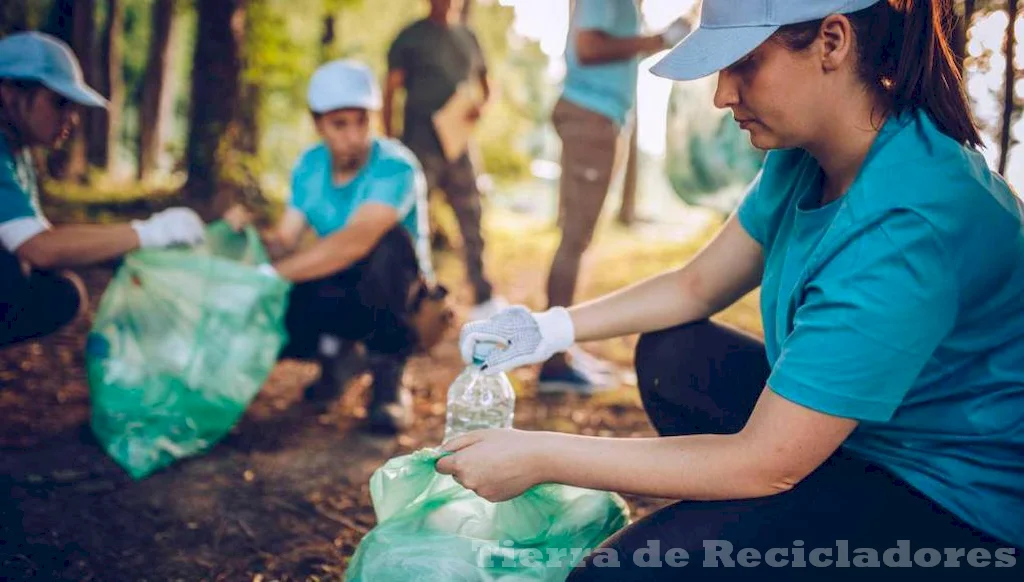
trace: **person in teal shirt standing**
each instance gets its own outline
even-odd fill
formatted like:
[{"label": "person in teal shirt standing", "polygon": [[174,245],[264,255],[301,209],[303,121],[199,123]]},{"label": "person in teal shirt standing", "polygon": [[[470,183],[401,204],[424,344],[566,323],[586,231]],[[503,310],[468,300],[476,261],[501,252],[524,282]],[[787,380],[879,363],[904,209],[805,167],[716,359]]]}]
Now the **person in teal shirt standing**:
[{"label": "person in teal shirt standing", "polygon": [[[467,359],[480,341],[503,345],[484,364],[492,372],[540,362],[578,342],[640,333],[635,362],[643,406],[660,437],[619,439],[512,430],[477,431],[444,443],[438,469],[490,500],[507,499],[546,481],[679,500],[620,531],[582,562],[568,580],[785,579],[830,580],[848,570],[859,580],[889,567],[942,579],[950,567],[958,579],[1019,579],[1024,538],[1024,206],[1005,181],[986,166],[957,67],[942,26],[948,1],[906,3],[893,0],[704,0],[700,26],[651,70],[670,79],[690,80],[718,72],[715,106],[729,109],[755,146],[770,152],[740,207],[712,242],[684,267],[583,305],[532,313],[520,305],[463,328],[460,348]],[[760,286],[764,342],[708,318]],[[642,569],[633,558],[653,552],[663,567]],[[673,548],[687,552],[685,573],[668,562]]]},{"label": "person in teal shirt standing", "polygon": [[[429,349],[439,340],[450,319],[443,287],[436,285],[431,264],[426,211],[426,181],[415,155],[397,140],[372,135],[371,116],[381,108],[380,91],[372,72],[365,64],[352,60],[335,60],[320,66],[309,82],[308,104],[321,141],[304,152],[293,167],[291,196],[282,219],[264,236],[278,260],[261,268],[267,273],[294,283],[284,321],[290,341],[282,350],[281,358],[318,359],[322,367],[321,380],[307,388],[306,399],[323,406],[330,403],[353,374],[367,366],[373,376],[372,396],[368,411],[367,429],[392,435],[411,422],[411,397],[401,384],[404,365],[411,354]],[[224,217],[238,229],[253,219],[246,209],[236,205]],[[301,245],[304,233],[312,230],[316,241],[306,247]]]},{"label": "person in teal shirt standing", "polygon": [[[570,306],[573,301],[582,258],[590,243],[613,176],[619,139],[634,104],[639,58],[670,47],[689,30],[682,18],[660,35],[641,35],[641,20],[637,4],[632,0],[574,0],[565,55],[566,73],[562,94],[552,113],[553,124],[562,142],[559,200],[559,225],[563,234],[551,266],[547,289],[549,306]],[[539,390],[545,392],[590,392],[610,385],[600,379],[601,364],[581,350],[574,349],[570,359],[559,353],[541,368]]]}]

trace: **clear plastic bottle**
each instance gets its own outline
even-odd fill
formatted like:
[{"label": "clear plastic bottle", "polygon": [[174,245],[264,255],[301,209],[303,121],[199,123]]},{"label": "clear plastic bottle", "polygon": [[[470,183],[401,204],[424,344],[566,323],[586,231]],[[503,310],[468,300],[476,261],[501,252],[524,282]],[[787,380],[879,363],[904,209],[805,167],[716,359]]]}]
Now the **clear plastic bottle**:
[{"label": "clear plastic bottle", "polygon": [[473,361],[456,379],[449,388],[447,396],[447,409],[445,441],[474,430],[490,428],[512,428],[515,404],[515,392],[507,376],[503,373],[485,373],[479,368],[493,347],[481,345],[474,354]]}]

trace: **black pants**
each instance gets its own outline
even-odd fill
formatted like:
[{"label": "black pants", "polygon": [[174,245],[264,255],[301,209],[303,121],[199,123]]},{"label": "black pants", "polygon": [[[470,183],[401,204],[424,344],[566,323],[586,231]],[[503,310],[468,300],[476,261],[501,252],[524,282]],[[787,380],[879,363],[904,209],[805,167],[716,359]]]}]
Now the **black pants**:
[{"label": "black pants", "polygon": [[[871,580],[881,572],[883,581],[895,574],[902,580],[1020,579],[1021,567],[993,568],[1008,545],[974,529],[885,470],[840,450],[791,491],[770,497],[732,501],[682,501],[658,510],[612,536],[571,574],[570,581],[625,580]],[[640,393],[650,420],[661,435],[732,434],[743,428],[770,373],[763,345],[755,339],[714,323],[702,322],[642,336],[637,348],[636,361]],[[892,547],[891,558],[900,559],[898,540],[910,540],[906,559],[915,565],[915,552],[930,547],[942,554],[937,567],[886,568],[885,552]],[[874,548],[880,568],[854,566],[858,548]],[[661,561],[661,567],[638,567],[635,561],[636,552],[658,545],[658,550],[649,553]],[[971,567],[967,555],[977,547],[988,553],[988,568]],[[946,548],[962,548],[968,553],[959,557],[960,568],[942,567],[948,556]],[[757,567],[743,567],[741,549],[755,549],[761,558]],[[669,554],[674,547],[686,551],[687,564],[677,567],[682,553]],[[715,558],[717,552],[733,560],[732,568]],[[919,556],[925,561],[940,559],[927,550]],[[836,567],[844,557],[843,546],[850,562],[849,567]],[[608,567],[611,554],[617,558],[618,567]],[[767,555],[774,547],[786,552]],[[1019,549],[1010,561],[1020,561]],[[772,567],[787,560],[788,566]],[[830,567],[817,567],[832,560]]]},{"label": "black pants", "polygon": [[81,285],[73,280],[71,275],[45,271],[32,271],[26,276],[16,256],[0,247],[0,348],[21,342],[46,336],[60,329],[75,319],[85,301]]},{"label": "black pants", "polygon": [[397,226],[384,236],[371,253],[349,268],[324,278],[299,284],[292,288],[285,323],[290,342],[281,351],[281,358],[312,359],[317,357],[320,338],[327,335],[349,342],[362,342],[367,349],[369,366],[374,377],[374,400],[394,401],[405,362],[415,350],[418,339],[415,331],[409,323],[410,292],[421,280],[416,254],[411,238],[401,226]]}]

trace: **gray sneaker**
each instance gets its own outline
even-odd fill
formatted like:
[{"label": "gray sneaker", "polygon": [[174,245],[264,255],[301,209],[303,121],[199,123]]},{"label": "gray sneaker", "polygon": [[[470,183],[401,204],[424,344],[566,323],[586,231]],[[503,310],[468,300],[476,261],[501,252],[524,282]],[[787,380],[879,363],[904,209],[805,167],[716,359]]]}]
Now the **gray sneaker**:
[{"label": "gray sneaker", "polygon": [[595,393],[613,390],[618,386],[607,376],[594,374],[572,363],[569,367],[555,371],[543,368],[538,379],[537,393],[547,394],[566,393],[574,393],[584,395],[591,395]]}]

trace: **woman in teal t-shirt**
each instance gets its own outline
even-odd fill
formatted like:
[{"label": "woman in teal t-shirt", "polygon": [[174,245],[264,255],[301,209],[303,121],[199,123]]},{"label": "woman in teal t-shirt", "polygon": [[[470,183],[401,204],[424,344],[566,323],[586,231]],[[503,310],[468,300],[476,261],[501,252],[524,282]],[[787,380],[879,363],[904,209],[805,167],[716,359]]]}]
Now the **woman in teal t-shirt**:
[{"label": "woman in teal t-shirt", "polygon": [[[681,500],[633,524],[588,557],[571,580],[637,579],[623,571],[645,564],[642,580],[717,578],[731,574],[762,580],[776,571],[785,580],[805,571],[814,579],[829,579],[829,568],[958,567],[965,579],[1009,573],[1024,542],[1024,225],[1021,204],[1005,182],[986,168],[955,61],[941,29],[949,1],[849,0],[704,0],[700,26],[652,70],[681,81],[719,72],[715,105],[730,109],[755,146],[771,151],[740,208],[711,243],[684,267],[577,307],[536,313],[517,306],[464,328],[460,346],[466,359],[479,341],[503,344],[485,365],[495,371],[539,362],[577,342],[641,333],[635,362],[643,405],[660,438],[620,439],[509,430],[478,431],[450,441],[437,468],[490,500],[507,499],[542,481]],[[763,342],[707,319],[759,286],[765,338]]]},{"label": "woman in teal t-shirt", "polygon": [[36,177],[29,148],[57,148],[76,129],[79,107],[107,107],[107,101],[84,83],[78,60],[66,44],[50,35],[30,32],[13,34],[0,40],[0,347],[50,334],[74,319],[86,304],[84,288],[74,275],[61,269],[98,263],[119,257],[139,247],[155,248],[201,242],[206,230],[200,218],[190,209],[172,208],[143,221],[116,225],[52,225],[40,210]]}]

